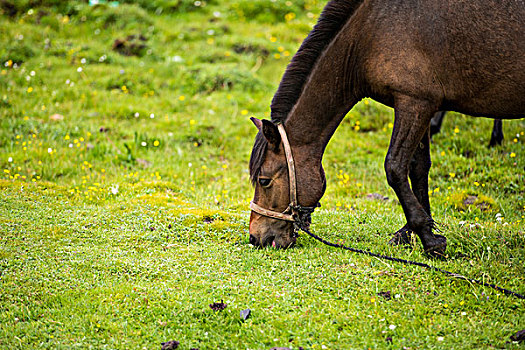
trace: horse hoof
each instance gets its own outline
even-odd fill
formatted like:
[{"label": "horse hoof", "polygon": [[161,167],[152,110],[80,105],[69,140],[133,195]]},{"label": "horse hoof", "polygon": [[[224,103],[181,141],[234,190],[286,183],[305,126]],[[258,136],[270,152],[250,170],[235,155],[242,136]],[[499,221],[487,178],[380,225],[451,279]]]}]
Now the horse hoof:
[{"label": "horse hoof", "polygon": [[441,258],[445,256],[446,246],[447,248],[447,242],[446,237],[445,237],[441,235],[434,235],[434,240],[425,246],[425,253],[432,257],[439,258]]},{"label": "horse hoof", "polygon": [[409,245],[411,242],[411,237],[412,231],[405,226],[396,232],[394,233],[392,238],[389,242],[390,245]]}]

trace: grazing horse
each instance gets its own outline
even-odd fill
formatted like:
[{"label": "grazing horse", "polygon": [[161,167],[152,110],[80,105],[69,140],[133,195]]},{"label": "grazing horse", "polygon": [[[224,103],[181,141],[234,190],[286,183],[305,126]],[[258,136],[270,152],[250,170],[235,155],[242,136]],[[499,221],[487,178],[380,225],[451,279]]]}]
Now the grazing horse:
[{"label": "grazing horse", "polygon": [[[326,180],[322,165],[322,157],[327,144],[344,117],[354,105],[366,96],[395,109],[394,127],[385,161],[386,178],[401,203],[407,222],[394,236],[392,243],[406,243],[411,230],[418,235],[426,252],[432,255],[442,255],[445,251],[447,238],[433,233],[434,223],[431,214],[428,193],[428,174],[431,163],[429,148],[429,127],[432,116],[439,111],[457,111],[471,116],[510,119],[521,118],[525,113],[525,3],[521,0],[498,1],[494,0],[393,0],[389,1],[367,0],[333,1],[326,5],[316,24],[287,67],[271,105],[271,121],[252,119],[258,129],[250,160],[250,177],[255,188],[250,219],[250,243],[257,246],[289,247],[296,242],[294,220],[303,216],[302,225],[309,223],[308,216],[325,192]],[[290,152],[293,158],[285,155],[286,144]],[[294,173],[287,169],[295,163]]]},{"label": "grazing horse", "polygon": [[[493,147],[497,145],[501,145],[504,138],[502,127],[502,119],[494,119],[493,128],[491,135],[491,138],[489,143],[489,147]],[[442,124],[446,111],[440,111],[435,114],[431,120],[430,125],[430,137],[440,132]]]}]

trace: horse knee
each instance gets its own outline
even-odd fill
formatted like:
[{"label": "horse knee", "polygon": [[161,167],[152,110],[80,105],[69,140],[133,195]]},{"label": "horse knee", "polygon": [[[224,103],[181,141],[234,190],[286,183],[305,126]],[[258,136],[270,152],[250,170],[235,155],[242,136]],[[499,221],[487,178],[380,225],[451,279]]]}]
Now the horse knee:
[{"label": "horse knee", "polygon": [[403,182],[407,181],[407,174],[406,169],[403,169],[398,162],[395,162],[387,158],[384,165],[388,184],[393,188],[398,187]]}]

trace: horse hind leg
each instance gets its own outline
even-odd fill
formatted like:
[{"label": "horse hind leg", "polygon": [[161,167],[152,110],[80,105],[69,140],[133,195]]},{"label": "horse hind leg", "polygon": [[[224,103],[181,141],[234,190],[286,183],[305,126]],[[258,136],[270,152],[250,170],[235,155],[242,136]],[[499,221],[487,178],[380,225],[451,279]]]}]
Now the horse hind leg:
[{"label": "horse hind leg", "polygon": [[435,113],[431,120],[430,125],[430,137],[440,132],[444,117],[445,117],[446,111],[440,111]]},{"label": "horse hind leg", "polygon": [[[432,233],[434,223],[430,215],[430,206],[428,202],[428,170],[430,166],[430,156],[425,156],[429,149],[416,150],[421,145],[427,143],[428,136],[423,140],[424,135],[428,135],[430,120],[435,110],[429,102],[406,97],[396,98],[394,128],[388,152],[385,161],[385,168],[388,182],[397,195],[404,211],[407,222],[407,226],[419,236],[425,250],[428,254],[436,256],[443,255],[446,248],[446,238]],[[411,179],[413,183],[413,189],[411,189],[408,179],[409,168],[411,173]],[[427,160],[428,164],[423,163]]]},{"label": "horse hind leg", "polygon": [[489,145],[489,147],[493,147],[497,145],[501,145],[504,138],[502,127],[502,120],[500,119],[495,119],[494,121],[493,128]]},{"label": "horse hind leg", "polygon": [[[430,136],[428,130],[423,136],[412,157],[409,170],[409,176],[412,188],[412,191],[427,214],[431,217],[431,214],[428,191],[428,176],[431,165],[430,148]],[[407,223],[395,233],[389,243],[393,245],[406,244],[411,244],[411,231]]]}]

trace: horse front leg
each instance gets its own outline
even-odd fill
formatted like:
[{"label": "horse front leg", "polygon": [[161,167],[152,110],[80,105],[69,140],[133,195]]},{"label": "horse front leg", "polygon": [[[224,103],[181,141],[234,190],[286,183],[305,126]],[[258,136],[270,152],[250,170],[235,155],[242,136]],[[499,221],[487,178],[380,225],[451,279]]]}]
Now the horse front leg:
[{"label": "horse front leg", "polygon": [[[442,236],[433,234],[432,230],[434,223],[430,215],[430,206],[428,200],[428,170],[430,166],[430,156],[428,152],[428,137],[422,137],[428,134],[430,120],[435,110],[432,105],[427,102],[407,97],[396,98],[394,128],[388,152],[385,161],[385,167],[388,183],[396,193],[404,211],[407,222],[407,227],[418,235],[426,252],[433,256],[443,255],[446,248],[446,238]],[[408,179],[410,169],[414,192],[411,188]]]},{"label": "horse front leg", "polygon": [[[428,215],[431,216],[428,189],[428,176],[431,165],[430,148],[430,137],[428,130],[427,130],[415,150],[410,163],[409,174],[410,182],[411,180],[412,191]],[[389,243],[393,245],[406,244],[410,244],[412,232],[407,223],[395,233]]]}]

